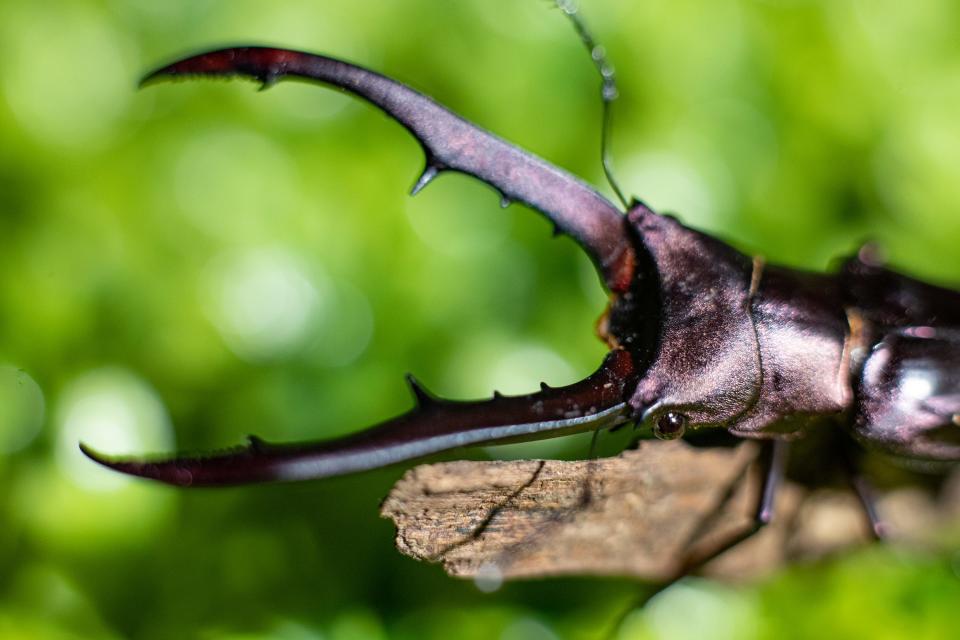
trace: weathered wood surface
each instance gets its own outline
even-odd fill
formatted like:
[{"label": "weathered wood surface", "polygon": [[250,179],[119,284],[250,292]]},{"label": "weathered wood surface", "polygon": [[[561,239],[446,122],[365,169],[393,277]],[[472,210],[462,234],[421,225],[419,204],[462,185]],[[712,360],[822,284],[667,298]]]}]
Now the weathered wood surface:
[{"label": "weathered wood surface", "polygon": [[[384,502],[381,513],[397,525],[397,549],[413,558],[440,563],[449,574],[460,577],[486,576],[494,580],[559,575],[625,575],[655,581],[670,577],[689,544],[709,544],[709,536],[721,535],[749,522],[750,498],[759,480],[751,464],[756,454],[755,443],[747,442],[734,449],[697,449],[680,442],[651,442],[613,458],[585,461],[453,462],[418,466],[405,474]],[[774,524],[708,565],[704,573],[732,580],[750,579],[768,573],[787,562],[818,557],[869,541],[867,524],[852,493],[840,490],[808,492],[789,482],[778,495]],[[960,490],[946,491],[947,507],[919,491],[903,490],[884,495],[879,503],[897,539],[930,543],[932,532],[941,531],[943,522],[957,517]],[[745,479],[725,504],[725,489],[745,474]]]}]

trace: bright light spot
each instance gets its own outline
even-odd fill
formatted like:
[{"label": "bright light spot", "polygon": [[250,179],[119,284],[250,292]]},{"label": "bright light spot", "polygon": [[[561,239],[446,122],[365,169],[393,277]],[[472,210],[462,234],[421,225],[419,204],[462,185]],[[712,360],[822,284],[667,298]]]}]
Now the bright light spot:
[{"label": "bright light spot", "polygon": [[541,380],[556,386],[572,383],[576,378],[576,373],[568,362],[551,349],[535,345],[515,345],[500,356],[487,370],[480,373],[489,388],[496,389],[505,394],[521,394],[536,391]]},{"label": "bright light spot", "polygon": [[903,334],[913,337],[924,339],[933,339],[938,335],[935,328],[928,326],[918,326],[916,327],[910,327],[903,330]]},{"label": "bright light spot", "polygon": [[684,221],[702,225],[714,221],[717,217],[717,208],[716,197],[712,192],[704,176],[686,161],[675,155],[667,153],[649,153],[632,156],[624,165],[622,181],[636,191],[643,194],[643,200],[656,211],[663,213],[674,213],[683,216]]},{"label": "bright light spot", "polygon": [[357,610],[340,614],[330,626],[329,635],[330,640],[383,640],[387,639],[387,634],[381,622],[375,613],[369,610]]},{"label": "bright light spot", "polygon": [[4,24],[0,26],[0,86],[13,113],[24,130],[50,146],[67,147],[85,151],[104,142],[134,94],[130,85],[132,70],[125,65],[131,56],[126,55],[116,32],[90,6],[67,3],[15,3],[4,14]]},{"label": "bright light spot", "polygon": [[[319,631],[310,627],[306,624],[294,620],[280,619],[273,623],[269,630],[267,637],[278,640],[324,640],[325,636]],[[263,638],[263,636],[258,634],[258,638]]]},{"label": "bright light spot", "polygon": [[345,281],[333,281],[331,299],[325,308],[330,310],[319,323],[312,348],[310,357],[313,362],[332,367],[338,367],[348,365],[358,358],[367,348],[373,335],[374,325],[374,317],[369,303],[362,291]]},{"label": "bright light spot", "polygon": [[474,582],[476,586],[481,592],[488,593],[492,593],[500,589],[504,580],[502,571],[497,564],[488,561],[483,563],[479,568],[474,577]]},{"label": "bright light spot", "polygon": [[925,371],[915,370],[908,370],[903,377],[901,383],[901,388],[902,394],[905,398],[916,401],[924,400],[928,398],[933,394],[935,386],[935,379],[931,374]]},{"label": "bright light spot", "polygon": [[223,256],[212,263],[208,269],[204,294],[204,301],[209,317],[231,349],[239,356],[249,360],[260,361],[286,356],[304,346],[316,321],[326,312],[331,312],[332,287],[327,277],[315,267],[309,276],[306,267],[286,250],[275,248],[255,250]]},{"label": "bright light spot", "polygon": [[626,615],[616,631],[616,636],[617,640],[633,640],[643,638],[645,639],[650,637],[645,615],[643,608],[637,608],[630,612]]},{"label": "bright light spot", "polygon": [[265,629],[254,631],[237,631],[217,629],[213,630],[206,630],[201,637],[207,640],[325,640],[326,636],[320,631],[297,621],[285,619],[278,619]]},{"label": "bright light spot", "polygon": [[276,229],[283,216],[300,211],[298,189],[295,183],[296,167],[284,150],[266,137],[243,131],[221,129],[198,134],[195,129],[191,129],[175,167],[173,179],[176,203],[189,221],[214,237],[247,240],[259,238]]},{"label": "bright light spot", "polygon": [[698,640],[702,638],[710,638],[714,640],[748,640],[756,636],[756,627],[753,621],[756,615],[754,603],[734,591],[703,580],[685,579],[669,588],[652,599],[646,609],[647,620],[654,637],[673,640]]},{"label": "bright light spot", "polygon": [[500,636],[501,640],[558,640],[557,634],[545,624],[538,620],[528,617],[520,617],[505,628]]},{"label": "bright light spot", "polygon": [[42,427],[45,411],[45,403],[42,391],[37,383],[25,372],[13,366],[0,366],[0,453],[11,453],[26,447],[36,436]]},{"label": "bright light spot", "polygon": [[65,475],[85,489],[100,491],[115,491],[131,481],[127,477],[103,468],[86,458],[77,448],[81,441],[106,454],[143,453],[170,451],[175,444],[169,418],[165,408],[155,391],[139,378],[122,369],[100,369],[86,374],[73,382],[64,390],[57,412],[58,443],[56,456],[58,465]]}]

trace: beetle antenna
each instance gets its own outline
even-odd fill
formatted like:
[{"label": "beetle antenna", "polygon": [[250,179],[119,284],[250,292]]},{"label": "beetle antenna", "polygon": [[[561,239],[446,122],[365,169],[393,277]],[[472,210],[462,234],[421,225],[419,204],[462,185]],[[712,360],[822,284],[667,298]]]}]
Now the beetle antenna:
[{"label": "beetle antenna", "polygon": [[555,0],[557,7],[569,18],[582,42],[589,52],[592,61],[601,77],[602,118],[601,141],[601,160],[606,179],[624,208],[630,208],[614,176],[609,149],[609,140],[612,123],[612,103],[619,97],[614,66],[607,60],[605,48],[595,40],[580,13],[577,0]]}]

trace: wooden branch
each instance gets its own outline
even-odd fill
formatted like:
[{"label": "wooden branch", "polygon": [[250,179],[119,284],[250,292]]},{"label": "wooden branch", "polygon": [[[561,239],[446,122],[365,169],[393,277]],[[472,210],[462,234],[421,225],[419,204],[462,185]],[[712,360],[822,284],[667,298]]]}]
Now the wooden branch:
[{"label": "wooden branch", "polygon": [[[658,582],[672,575],[689,544],[702,545],[749,522],[750,503],[760,481],[751,464],[757,453],[756,443],[746,442],[734,449],[694,448],[682,442],[650,442],[612,458],[588,461],[451,462],[415,467],[399,480],[382,506],[381,515],[393,520],[397,527],[396,545],[403,554],[442,565],[450,575],[494,580],[555,575],[625,575]],[[843,491],[819,491],[811,494],[788,482],[778,497],[774,524],[708,565],[704,573],[734,581],[765,575],[788,561],[818,557],[869,541],[867,525],[854,494]],[[930,525],[952,515],[918,492],[887,494],[880,505],[900,538],[921,539],[938,527]],[[739,486],[726,502],[727,487]]]}]

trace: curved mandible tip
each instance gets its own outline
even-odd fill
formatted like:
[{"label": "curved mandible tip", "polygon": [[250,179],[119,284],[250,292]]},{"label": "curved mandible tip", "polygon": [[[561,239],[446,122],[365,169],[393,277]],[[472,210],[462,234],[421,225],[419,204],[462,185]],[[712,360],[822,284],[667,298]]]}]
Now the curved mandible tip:
[{"label": "curved mandible tip", "polygon": [[572,237],[588,252],[610,290],[622,292],[628,288],[633,275],[635,256],[626,231],[624,216],[614,205],[578,178],[468,122],[426,96],[403,84],[370,70],[330,57],[276,48],[244,47],[213,51],[193,56],[163,67],[147,75],[142,85],[167,77],[186,76],[248,76],[260,80],[265,88],[285,77],[294,77],[327,83],[368,100],[402,124],[421,142],[427,156],[425,169],[413,190],[415,194],[443,170],[452,170],[471,175],[489,184],[499,191],[505,203],[520,201],[542,211],[560,231]]}]

